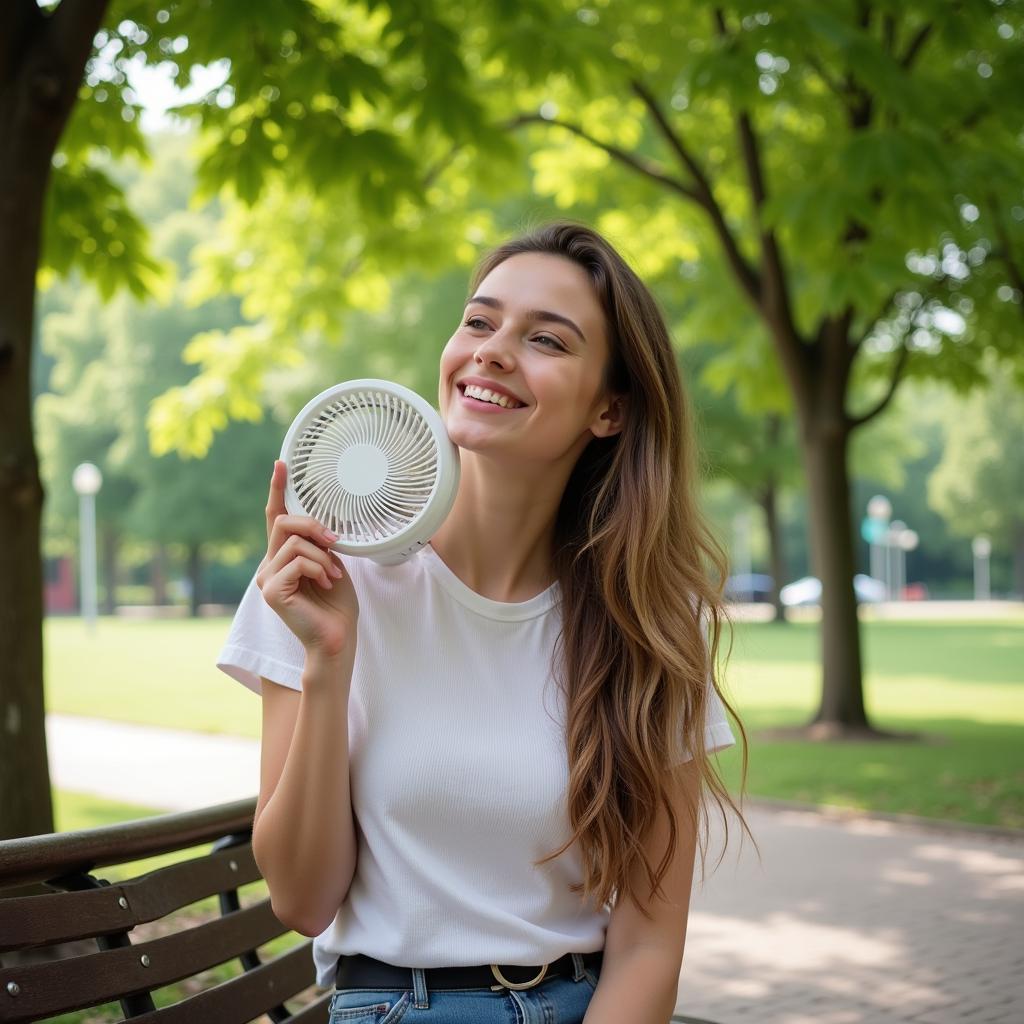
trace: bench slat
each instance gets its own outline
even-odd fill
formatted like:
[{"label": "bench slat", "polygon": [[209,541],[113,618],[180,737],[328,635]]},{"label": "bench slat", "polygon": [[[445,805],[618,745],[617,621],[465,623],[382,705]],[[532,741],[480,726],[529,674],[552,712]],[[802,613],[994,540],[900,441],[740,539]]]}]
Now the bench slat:
[{"label": "bench slat", "polygon": [[[288,931],[274,916],[268,899],[250,907],[178,933],[135,945],[46,963],[0,968],[0,996],[4,997],[4,1021],[26,1021],[109,1002],[125,995],[151,991],[237,957]],[[13,997],[7,995],[8,982],[16,982],[20,993]],[[149,957],[149,966],[143,966],[142,956]]]},{"label": "bench slat", "polygon": [[15,838],[0,841],[0,889],[55,878],[65,873],[96,869],[212,842],[226,835],[251,829],[257,799],[253,797],[223,805],[123,822],[74,832]]},{"label": "bench slat", "polygon": [[[99,889],[19,897],[0,901],[0,952],[121,932],[132,928],[137,924],[156,920],[194,902],[260,879],[259,869],[253,858],[250,843],[246,843],[154,870],[134,880],[116,883]],[[123,898],[128,902],[124,909],[118,901]]]},{"label": "bench slat", "polygon": [[[312,956],[312,941],[308,941],[282,954],[261,966],[172,1005],[132,1018],[130,1024],[192,1024],[197,1020],[216,1021],[220,1024],[246,1024],[266,1012],[275,1000],[280,1003],[315,984],[315,966]],[[327,1008],[332,994],[328,995],[292,1017],[292,1022],[302,1020],[309,1024],[324,1024],[328,1019]]]}]

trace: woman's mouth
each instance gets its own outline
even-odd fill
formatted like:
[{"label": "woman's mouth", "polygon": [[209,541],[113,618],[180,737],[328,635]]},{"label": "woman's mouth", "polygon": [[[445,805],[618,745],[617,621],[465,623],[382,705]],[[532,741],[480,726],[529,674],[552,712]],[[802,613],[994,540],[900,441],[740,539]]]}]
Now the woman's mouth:
[{"label": "woman's mouth", "polygon": [[526,405],[520,405],[513,407],[506,407],[496,403],[484,399],[471,397],[465,393],[465,384],[457,385],[460,397],[460,403],[466,407],[481,412],[486,413],[490,412],[519,411],[526,408]]}]

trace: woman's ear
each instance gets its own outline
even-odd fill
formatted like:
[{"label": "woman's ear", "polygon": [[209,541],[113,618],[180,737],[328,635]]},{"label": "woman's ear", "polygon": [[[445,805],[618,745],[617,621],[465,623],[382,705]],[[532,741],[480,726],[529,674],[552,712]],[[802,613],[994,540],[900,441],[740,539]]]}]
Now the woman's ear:
[{"label": "woman's ear", "polygon": [[597,419],[591,428],[596,437],[609,437],[619,433],[624,428],[628,406],[628,397],[624,395],[613,395],[599,414]]}]

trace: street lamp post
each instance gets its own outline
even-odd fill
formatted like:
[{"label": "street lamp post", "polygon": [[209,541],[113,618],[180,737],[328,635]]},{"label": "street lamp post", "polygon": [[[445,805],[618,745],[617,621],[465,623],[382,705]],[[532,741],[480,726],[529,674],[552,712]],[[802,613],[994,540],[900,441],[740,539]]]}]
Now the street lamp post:
[{"label": "street lamp post", "polygon": [[869,542],[870,574],[874,579],[884,579],[887,597],[889,593],[888,571],[886,555],[884,546],[892,510],[891,502],[883,495],[875,495],[868,501],[866,518],[862,521],[861,528],[862,536]]},{"label": "street lamp post", "polygon": [[906,586],[906,556],[908,552],[916,549],[919,542],[919,536],[916,531],[909,529],[904,529],[901,533],[898,540],[899,550],[899,588],[898,593],[902,595]]},{"label": "street lamp post", "polygon": [[990,583],[989,560],[991,552],[991,543],[988,537],[979,534],[972,541],[972,550],[974,557],[974,600],[990,600]]},{"label": "street lamp post", "polygon": [[900,520],[893,520],[890,526],[887,538],[888,550],[887,548],[889,572],[888,576],[890,589],[890,599],[899,601],[902,597],[902,586],[900,580],[901,560],[901,547],[902,537],[906,530],[906,524]]},{"label": "street lamp post", "polygon": [[80,600],[82,616],[90,633],[95,632],[97,605],[95,498],[102,484],[102,474],[94,464],[86,462],[77,466],[73,473],[72,486],[79,496],[80,516]]}]

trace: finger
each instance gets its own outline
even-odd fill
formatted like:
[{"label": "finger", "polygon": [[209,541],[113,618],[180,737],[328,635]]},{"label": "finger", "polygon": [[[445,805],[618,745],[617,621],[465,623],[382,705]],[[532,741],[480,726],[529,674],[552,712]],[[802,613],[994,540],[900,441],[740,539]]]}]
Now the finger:
[{"label": "finger", "polygon": [[292,559],[299,556],[303,556],[319,563],[328,574],[335,578],[341,578],[342,572],[340,565],[329,553],[315,544],[297,535],[292,535],[286,541],[278,553],[270,559],[267,568],[270,573],[279,571]]},{"label": "finger", "polygon": [[268,501],[266,508],[268,539],[269,540],[273,524],[277,517],[287,512],[284,497],[287,474],[287,464],[281,460],[275,460],[271,480]]},{"label": "finger", "polygon": [[334,535],[328,535],[326,528],[313,517],[283,513],[278,515],[270,525],[270,534],[268,546],[268,557],[274,557],[291,536],[302,536],[318,546],[326,546],[338,538]]},{"label": "finger", "polygon": [[327,575],[323,567],[319,562],[307,557],[300,555],[286,563],[273,578],[270,585],[272,589],[278,588],[292,590],[296,589],[303,578],[307,578],[315,582],[323,589],[328,590],[333,587],[333,582]]}]

